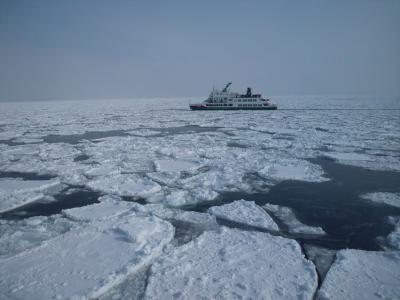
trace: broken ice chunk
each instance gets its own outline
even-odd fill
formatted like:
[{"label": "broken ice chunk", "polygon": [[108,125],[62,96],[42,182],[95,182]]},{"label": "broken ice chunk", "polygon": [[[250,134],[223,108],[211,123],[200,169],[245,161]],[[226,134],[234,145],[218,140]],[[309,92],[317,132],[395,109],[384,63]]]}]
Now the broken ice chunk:
[{"label": "broken ice chunk", "polygon": [[167,256],[163,257],[152,266],[144,299],[285,299],[312,299],[317,287],[317,276],[314,265],[304,258],[299,245],[295,241],[279,237],[275,237],[266,233],[242,231],[234,229],[223,228],[220,232],[212,231],[206,232],[195,240],[174,250]]},{"label": "broken ice chunk", "polygon": [[243,200],[238,200],[231,203],[220,206],[215,206],[208,209],[208,212],[214,215],[219,218],[228,220],[257,227],[263,228],[271,230],[279,230],[277,225],[268,214],[267,212],[257,205],[252,201],[248,201],[241,199]]},{"label": "broken ice chunk", "polygon": [[296,217],[295,213],[291,209],[287,207],[269,204],[265,204],[263,207],[267,210],[271,212],[284,223],[288,226],[289,232],[294,233],[299,233],[319,235],[324,235],[325,233],[321,227],[317,227],[306,225],[300,222]]},{"label": "broken ice chunk", "polygon": [[318,297],[320,299],[400,299],[400,251],[390,252],[377,252],[347,249],[339,251],[336,255],[336,259],[329,271],[319,291]]},{"label": "broken ice chunk", "polygon": [[382,203],[393,206],[398,207],[400,207],[400,193],[393,193],[381,192],[377,192],[375,193],[369,193],[361,195],[361,198],[372,201],[378,203]]},{"label": "broken ice chunk", "polygon": [[13,299],[51,299],[56,298],[60,295],[66,299],[96,298],[103,294],[112,287],[120,283],[129,275],[139,270],[152,259],[160,254],[164,246],[172,240],[174,233],[172,225],[153,216],[137,216],[133,213],[105,222],[90,223],[97,226],[83,226],[52,239],[38,247],[7,259],[0,259],[2,270],[0,274],[0,289],[3,297]]}]

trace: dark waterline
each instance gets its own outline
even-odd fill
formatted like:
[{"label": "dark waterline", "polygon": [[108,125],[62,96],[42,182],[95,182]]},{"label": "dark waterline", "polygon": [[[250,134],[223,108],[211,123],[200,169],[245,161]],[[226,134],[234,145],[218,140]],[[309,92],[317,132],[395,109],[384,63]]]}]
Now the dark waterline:
[{"label": "dark waterline", "polygon": [[52,175],[46,174],[39,174],[31,172],[26,172],[6,171],[0,171],[0,178],[17,178],[25,180],[49,180],[55,178],[57,177]]}]

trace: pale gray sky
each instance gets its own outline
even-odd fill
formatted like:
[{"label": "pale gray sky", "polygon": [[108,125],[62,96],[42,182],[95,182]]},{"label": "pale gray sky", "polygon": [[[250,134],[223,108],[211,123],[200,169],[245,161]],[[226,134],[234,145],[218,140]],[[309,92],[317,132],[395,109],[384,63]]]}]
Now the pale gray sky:
[{"label": "pale gray sky", "polygon": [[284,1],[78,1],[27,1],[1,0],[0,8],[0,101],[152,97],[207,96],[213,84],[221,86],[228,81],[234,81],[234,89],[244,89],[247,85],[267,95],[326,94],[355,94],[400,95],[400,0],[388,0]]}]

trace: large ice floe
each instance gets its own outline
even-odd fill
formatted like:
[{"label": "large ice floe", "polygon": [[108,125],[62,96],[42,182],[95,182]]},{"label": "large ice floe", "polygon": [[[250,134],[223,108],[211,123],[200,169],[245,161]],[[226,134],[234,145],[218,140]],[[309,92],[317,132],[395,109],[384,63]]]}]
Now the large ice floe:
[{"label": "large ice floe", "polygon": [[393,206],[398,207],[400,208],[400,193],[399,193],[398,193],[376,192],[378,193],[370,193],[361,195],[361,198],[372,201],[377,203],[381,203]]},{"label": "large ice floe", "polygon": [[299,233],[317,235],[323,235],[325,234],[324,230],[320,227],[316,227],[307,225],[302,223],[297,219],[295,214],[290,208],[271,204],[266,204],[262,207],[272,213],[284,223],[288,228],[289,232],[294,233]]},{"label": "large ice floe", "polygon": [[357,250],[341,250],[336,255],[336,259],[329,271],[318,293],[318,299],[324,300],[329,299],[400,299],[400,251],[388,252],[377,252]]},{"label": "large ice floe", "polygon": [[207,232],[195,240],[176,249],[152,265],[145,295],[145,299],[292,299],[312,299],[317,287],[317,275],[313,264],[304,258],[299,245],[295,241],[279,237],[275,237],[265,233],[239,231],[239,230],[223,228],[220,232],[215,231]]},{"label": "large ice floe", "polygon": [[259,174],[263,176],[272,178],[276,180],[294,180],[313,181],[315,182],[328,180],[322,176],[323,172],[322,168],[318,166],[303,160],[283,160],[278,163],[273,163],[259,170]]},{"label": "large ice floe", "polygon": [[26,180],[11,178],[4,178],[0,180],[0,213],[8,211],[19,207],[38,200],[44,197],[44,192],[60,184],[59,180]]},{"label": "large ice floe", "polygon": [[257,205],[252,201],[248,201],[241,199],[243,200],[238,200],[231,203],[220,206],[215,206],[208,209],[208,212],[214,215],[219,218],[235,222],[253,226],[267,229],[276,231],[280,229],[267,212]]},{"label": "large ice floe", "polygon": [[128,275],[140,269],[161,253],[163,247],[172,240],[174,233],[172,225],[154,216],[137,214],[134,210],[130,211],[126,205],[107,202],[103,202],[98,204],[66,211],[65,215],[76,220],[86,221],[86,224],[49,240],[45,243],[37,247],[8,258],[1,259],[0,288],[2,297],[6,299],[67,299],[96,298],[124,280]]}]

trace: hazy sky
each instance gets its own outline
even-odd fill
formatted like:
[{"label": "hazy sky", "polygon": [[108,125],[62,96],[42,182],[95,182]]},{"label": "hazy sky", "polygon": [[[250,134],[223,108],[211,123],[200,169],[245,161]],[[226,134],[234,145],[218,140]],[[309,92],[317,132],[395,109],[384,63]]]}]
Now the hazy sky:
[{"label": "hazy sky", "polygon": [[235,90],[251,86],[257,91],[270,95],[318,94],[367,94],[400,95],[400,0],[386,0],[250,1],[80,1],[0,0],[0,100],[31,100],[195,96],[207,96],[213,85],[220,86],[233,80]]}]

